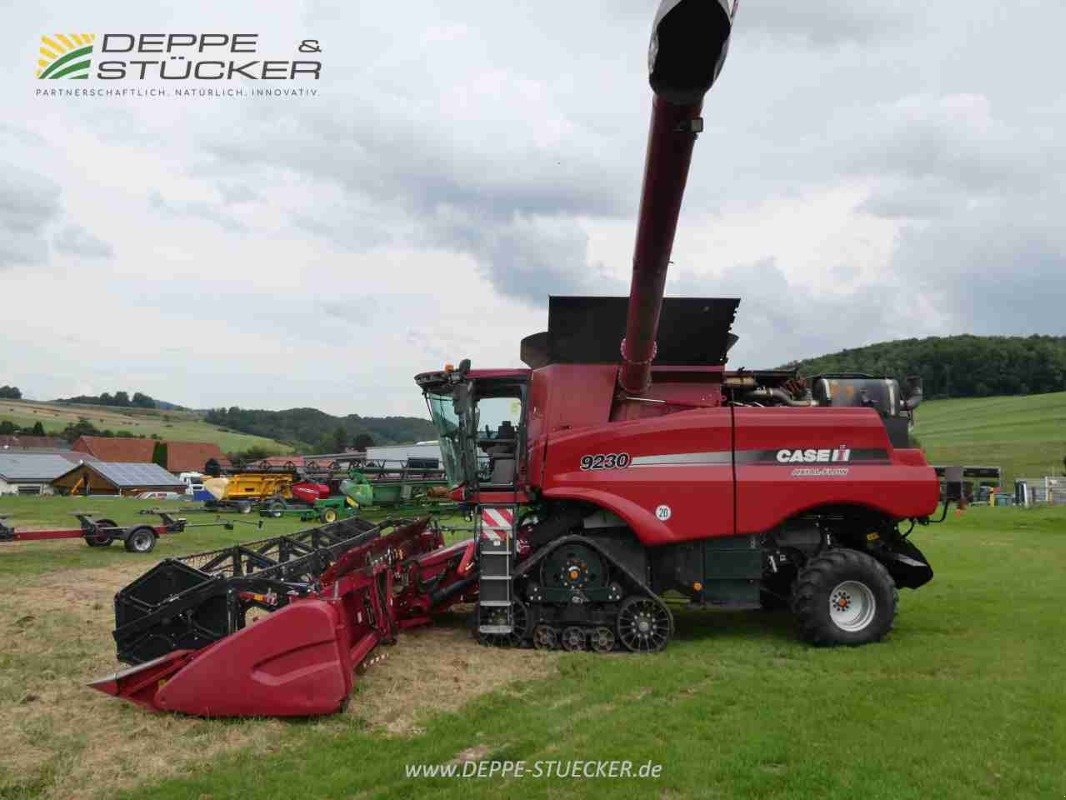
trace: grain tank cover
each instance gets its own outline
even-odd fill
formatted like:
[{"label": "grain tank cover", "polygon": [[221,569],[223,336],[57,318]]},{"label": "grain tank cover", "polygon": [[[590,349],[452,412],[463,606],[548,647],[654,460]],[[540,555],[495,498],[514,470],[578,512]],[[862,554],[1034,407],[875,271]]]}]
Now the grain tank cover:
[{"label": "grain tank cover", "polygon": [[[625,328],[628,297],[552,296],[549,301],[549,328],[547,332],[526,337],[522,343],[521,357],[526,364],[534,369],[553,363],[617,363],[619,359],[618,341]],[[734,298],[664,298],[662,308],[655,364],[661,366],[720,365],[725,363],[727,351],[735,339],[730,332],[739,300]]]}]

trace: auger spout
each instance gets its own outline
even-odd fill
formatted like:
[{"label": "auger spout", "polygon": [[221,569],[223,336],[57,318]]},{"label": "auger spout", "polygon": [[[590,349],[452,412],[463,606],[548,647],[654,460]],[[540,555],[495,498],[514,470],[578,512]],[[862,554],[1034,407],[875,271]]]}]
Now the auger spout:
[{"label": "auger spout", "polygon": [[649,81],[655,94],[648,142],[625,333],[621,346],[622,363],[617,380],[622,391],[637,395],[648,389],[668,266],[695,140],[703,125],[700,115],[704,96],[717,77],[725,60],[735,7],[726,0],[663,0],[655,18],[649,52]]}]

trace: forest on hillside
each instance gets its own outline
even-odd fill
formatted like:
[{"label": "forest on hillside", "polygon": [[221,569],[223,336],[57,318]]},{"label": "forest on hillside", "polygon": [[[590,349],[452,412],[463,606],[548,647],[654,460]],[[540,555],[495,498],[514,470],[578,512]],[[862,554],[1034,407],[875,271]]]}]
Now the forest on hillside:
[{"label": "forest on hillside", "polygon": [[371,445],[403,443],[436,439],[436,432],[429,420],[412,417],[363,417],[353,414],[342,417],[334,416],[313,408],[301,408],[278,411],[246,409],[232,407],[208,410],[205,421],[227,429],[266,437],[292,444],[300,450],[310,452],[341,452],[347,447],[361,448]]},{"label": "forest on hillside", "polygon": [[837,372],[859,372],[896,377],[919,376],[923,379],[925,398],[1036,394],[1066,390],[1066,337],[1044,336],[1014,337],[961,335],[957,336],[900,340],[875,344],[791,363],[786,367],[797,368],[803,376]]}]

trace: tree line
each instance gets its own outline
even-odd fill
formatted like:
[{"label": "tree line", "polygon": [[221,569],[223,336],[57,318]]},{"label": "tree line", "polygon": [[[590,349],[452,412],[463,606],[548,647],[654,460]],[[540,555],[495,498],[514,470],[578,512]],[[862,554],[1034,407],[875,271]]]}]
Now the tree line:
[{"label": "tree line", "polygon": [[348,449],[364,449],[375,444],[396,444],[436,438],[436,432],[429,420],[412,417],[361,417],[355,414],[339,417],[311,408],[301,408],[278,411],[239,408],[235,407],[210,409],[205,416],[205,421],[226,429],[270,438],[288,443],[304,452],[342,452]]},{"label": "tree line", "polygon": [[141,392],[134,392],[132,398],[127,391],[117,391],[113,394],[106,392],[94,396],[86,395],[81,395],[69,398],[60,398],[55,402],[69,404],[84,404],[126,408],[135,408],[154,409],[158,407],[157,400]]},{"label": "tree line", "polygon": [[1023,337],[960,335],[885,342],[793,362],[784,366],[797,369],[804,376],[838,372],[858,372],[895,377],[920,376],[923,380],[925,397],[932,398],[1038,394],[1066,390],[1066,337],[1036,335]]}]

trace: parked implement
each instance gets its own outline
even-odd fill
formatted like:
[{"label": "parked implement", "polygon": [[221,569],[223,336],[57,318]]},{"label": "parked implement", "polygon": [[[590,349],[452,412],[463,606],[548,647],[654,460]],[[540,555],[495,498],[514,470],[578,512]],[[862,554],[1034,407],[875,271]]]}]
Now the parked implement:
[{"label": "parked implement", "polygon": [[105,518],[95,518],[94,514],[74,513],[80,524],[79,528],[35,530],[17,530],[5,524],[5,517],[0,517],[0,542],[53,540],[58,539],[83,538],[89,547],[107,547],[115,541],[121,541],[128,552],[146,553],[154,550],[158,536],[182,532],[190,525],[185,518],[175,517],[167,512],[155,512],[161,519],[161,524],[154,526],[142,523],[126,526],[119,526],[112,520]]},{"label": "parked implement", "polygon": [[[734,10],[723,0],[663,0],[654,24],[650,55],[653,108],[629,298],[554,297],[550,300],[548,330],[521,342],[524,369],[472,369],[469,362],[417,376],[437,431],[452,498],[475,513],[475,538],[446,548],[425,519],[376,530],[357,520],[162,564],[117,595],[115,635],[120,659],[138,667],[94,685],[152,708],[213,716],[326,713],[339,707],[351,683],[350,671],[378,644],[460,600],[475,601],[475,630],[484,644],[646,652],[664,649],[675,630],[665,595],[699,606],[745,608],[789,603],[805,639],[817,644],[862,644],[883,638],[894,620],[897,586],[916,588],[932,578],[932,569],[898,526],[927,523],[939,503],[937,476],[908,438],[908,420],[921,397],[916,384],[904,391],[894,380],[836,375],[806,383],[789,371],[726,371],[737,299],[663,299],[667,268],[703,101],[725,58]],[[273,612],[248,625],[251,609]]]},{"label": "parked implement", "polygon": [[[351,691],[354,671],[378,644],[395,641],[399,629],[428,622],[431,614],[476,595],[472,540],[445,549],[441,533],[426,519],[387,521],[376,526],[358,519],[163,562],[115,595],[117,656],[132,668],[90,684],[97,689],[152,709],[216,717],[243,716],[305,716],[337,712]],[[254,615],[266,614],[252,624]]]}]

